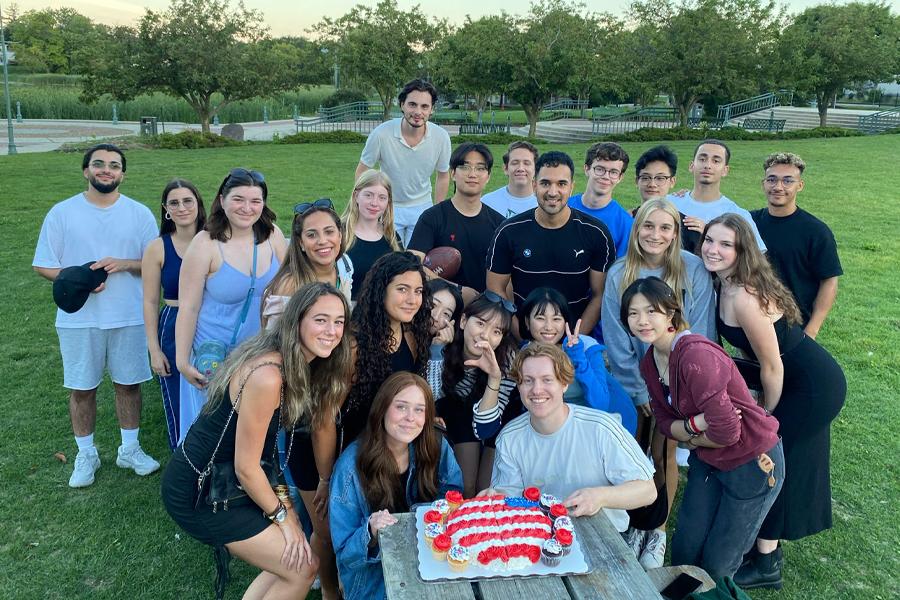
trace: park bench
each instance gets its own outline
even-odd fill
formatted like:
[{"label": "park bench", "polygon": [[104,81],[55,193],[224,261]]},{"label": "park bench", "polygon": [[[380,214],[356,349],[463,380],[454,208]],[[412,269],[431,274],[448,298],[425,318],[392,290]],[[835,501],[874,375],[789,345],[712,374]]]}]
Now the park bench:
[{"label": "park bench", "polygon": [[756,130],[772,132],[782,132],[784,128],[786,121],[785,119],[748,118],[747,118],[742,122],[742,128],[746,130]]},{"label": "park bench", "polygon": [[725,120],[721,118],[689,117],[687,121],[688,127],[693,128],[720,129],[724,126]]},{"label": "park bench", "polygon": [[464,123],[459,126],[459,134],[470,134],[481,135],[495,133],[509,133],[509,124],[488,124]]}]

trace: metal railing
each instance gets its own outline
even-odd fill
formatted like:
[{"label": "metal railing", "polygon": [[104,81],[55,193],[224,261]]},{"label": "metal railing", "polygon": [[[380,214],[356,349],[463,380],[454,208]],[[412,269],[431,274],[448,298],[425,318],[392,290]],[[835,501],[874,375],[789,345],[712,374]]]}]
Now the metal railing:
[{"label": "metal railing", "polygon": [[592,135],[604,135],[625,133],[643,128],[652,128],[671,129],[679,124],[678,116],[674,108],[662,107],[647,107],[621,114],[592,118]]},{"label": "metal railing", "polygon": [[873,134],[900,127],[900,107],[895,108],[858,117],[858,130],[864,133]]},{"label": "metal railing", "polygon": [[793,97],[793,90],[779,90],[775,92],[769,92],[752,97],[727,104],[718,106],[717,118],[727,125],[729,120],[751,113],[784,104],[791,105]]}]

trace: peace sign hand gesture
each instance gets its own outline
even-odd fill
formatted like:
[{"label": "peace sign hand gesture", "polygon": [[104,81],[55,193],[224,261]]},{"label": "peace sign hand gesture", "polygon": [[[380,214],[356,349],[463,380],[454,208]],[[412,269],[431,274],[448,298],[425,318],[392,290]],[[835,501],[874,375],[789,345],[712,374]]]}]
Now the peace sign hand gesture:
[{"label": "peace sign hand gesture", "polygon": [[567,339],[567,347],[573,347],[579,343],[579,334],[582,321],[580,318],[575,325],[574,330],[570,330],[568,323],[565,324],[565,327]]},{"label": "peace sign hand gesture", "polygon": [[493,379],[499,381],[502,377],[502,373],[497,361],[494,350],[488,341],[484,340],[480,340],[474,345],[482,351],[480,358],[467,360],[464,363],[465,366],[476,367],[488,375],[489,379]]}]

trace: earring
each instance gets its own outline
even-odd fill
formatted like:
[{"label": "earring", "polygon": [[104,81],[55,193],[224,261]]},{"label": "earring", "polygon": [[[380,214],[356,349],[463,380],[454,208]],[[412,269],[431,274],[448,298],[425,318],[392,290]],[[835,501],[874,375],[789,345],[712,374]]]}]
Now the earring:
[{"label": "earring", "polygon": [[166,212],[165,215],[165,220],[171,220],[171,216],[170,213]]},{"label": "earring", "polygon": [[671,325],[667,327],[667,331],[670,332],[675,332],[676,330],[677,329],[673,326]]}]

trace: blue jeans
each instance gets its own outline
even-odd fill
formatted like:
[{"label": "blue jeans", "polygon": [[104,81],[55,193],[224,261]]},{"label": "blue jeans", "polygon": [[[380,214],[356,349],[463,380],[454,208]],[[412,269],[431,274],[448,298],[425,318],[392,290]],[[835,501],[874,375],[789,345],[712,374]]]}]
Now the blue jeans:
[{"label": "blue jeans", "polygon": [[672,543],[671,561],[673,565],[694,565],[703,568],[713,578],[732,576],[741,564],[742,557],[752,546],[763,521],[782,488],[785,472],[782,444],[781,440],[766,453],[775,463],[774,475],[776,482],[774,487],[769,487],[767,474],[759,468],[756,457],[731,471],[721,471],[701,461],[694,452],[690,455],[688,479],[678,516],[677,526]]}]

